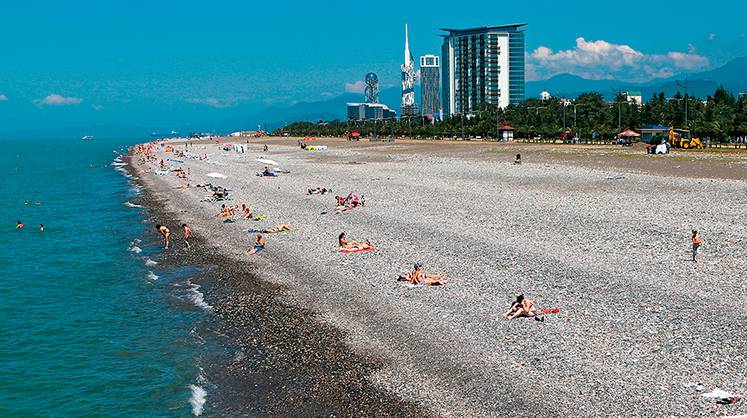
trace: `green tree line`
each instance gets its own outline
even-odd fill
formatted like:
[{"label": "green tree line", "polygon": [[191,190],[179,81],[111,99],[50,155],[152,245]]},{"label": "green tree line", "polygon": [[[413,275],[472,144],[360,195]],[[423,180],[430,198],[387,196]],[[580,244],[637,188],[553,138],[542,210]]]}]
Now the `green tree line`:
[{"label": "green tree line", "polygon": [[662,93],[655,94],[644,104],[629,103],[624,95],[618,94],[613,102],[607,102],[600,93],[583,93],[573,100],[554,98],[548,100],[528,99],[519,104],[500,109],[494,106],[483,106],[480,110],[469,116],[456,115],[441,121],[432,121],[422,117],[417,117],[372,121],[343,121],[295,122],[275,131],[276,135],[288,134],[294,136],[343,136],[356,128],[366,137],[459,138],[496,138],[498,126],[507,125],[513,126],[515,139],[555,140],[567,131],[583,140],[613,141],[618,133],[628,129],[636,130],[645,125],[660,125],[692,130],[694,135],[710,142],[744,142],[747,135],[747,96],[736,97],[723,88],[719,88],[705,100],[690,96],[686,99],[679,92],[669,99]]}]

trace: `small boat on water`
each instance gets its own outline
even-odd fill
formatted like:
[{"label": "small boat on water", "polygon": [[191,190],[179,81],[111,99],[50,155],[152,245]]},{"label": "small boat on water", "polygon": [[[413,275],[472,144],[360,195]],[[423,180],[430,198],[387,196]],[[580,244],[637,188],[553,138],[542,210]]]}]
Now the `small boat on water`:
[{"label": "small boat on water", "polygon": [[86,135],[81,138],[83,140],[93,140],[94,138],[95,137],[90,135]]},{"label": "small boat on water", "polygon": [[172,132],[166,133],[151,132],[151,137],[163,138],[170,137],[174,137],[179,135],[179,132],[174,130],[170,131]]}]

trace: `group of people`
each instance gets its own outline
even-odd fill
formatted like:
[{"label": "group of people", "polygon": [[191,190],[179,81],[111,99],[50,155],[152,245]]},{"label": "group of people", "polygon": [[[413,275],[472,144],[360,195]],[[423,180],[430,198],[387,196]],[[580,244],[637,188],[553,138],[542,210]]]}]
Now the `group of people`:
[{"label": "group of people", "polygon": [[337,206],[336,207],[337,212],[340,213],[359,207],[365,206],[365,195],[359,196],[351,192],[348,196],[344,198],[341,196],[335,196]]},{"label": "group of people", "polygon": [[[164,243],[164,249],[169,249],[171,242],[171,232],[169,228],[163,225],[157,224],[155,227],[158,232],[162,235],[163,245]],[[188,250],[192,247],[189,241],[191,240],[192,234],[191,230],[185,222],[180,226],[183,230],[183,240]]]},{"label": "group of people", "polygon": [[[19,220],[20,221],[17,221],[16,229],[20,230],[21,229],[25,229],[25,224]],[[39,230],[40,232],[44,232],[44,224],[40,224],[39,226]]]}]

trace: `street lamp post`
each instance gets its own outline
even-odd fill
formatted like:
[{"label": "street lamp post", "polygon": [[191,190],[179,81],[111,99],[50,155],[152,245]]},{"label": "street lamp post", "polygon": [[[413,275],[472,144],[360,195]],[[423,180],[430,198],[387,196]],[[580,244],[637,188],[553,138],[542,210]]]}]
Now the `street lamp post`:
[{"label": "street lamp post", "polygon": [[687,76],[685,79],[684,86],[678,81],[677,80],[677,84],[681,87],[684,87],[685,90],[685,98],[684,96],[685,104],[685,129],[689,129],[688,118],[688,81]]}]

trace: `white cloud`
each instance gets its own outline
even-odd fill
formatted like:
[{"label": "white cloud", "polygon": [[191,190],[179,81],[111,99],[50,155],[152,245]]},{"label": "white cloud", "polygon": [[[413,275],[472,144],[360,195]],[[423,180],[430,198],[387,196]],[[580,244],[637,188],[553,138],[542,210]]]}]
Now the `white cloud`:
[{"label": "white cloud", "polygon": [[671,51],[664,54],[646,54],[627,45],[616,44],[602,40],[589,41],[579,36],[573,49],[554,51],[544,45],[527,54],[527,80],[544,79],[562,73],[569,73],[590,79],[619,79],[627,81],[647,81],[654,78],[668,77],[674,75],[676,71],[700,69],[709,66],[708,58],[698,54],[693,45],[688,45],[688,52]]},{"label": "white cloud", "polygon": [[33,102],[39,106],[58,106],[73,105],[82,103],[84,99],[73,97],[67,97],[57,94],[51,94],[42,99],[38,99]]},{"label": "white cloud", "polygon": [[8,97],[6,95],[2,94],[0,94],[0,102],[5,101],[9,100],[8,99]]},{"label": "white cloud", "polygon": [[360,80],[357,81],[353,83],[345,83],[345,91],[351,93],[364,93],[365,88],[366,86],[364,81]]},{"label": "white cloud", "polygon": [[708,39],[710,41],[714,41],[716,39],[717,35],[714,33],[710,33],[709,32],[707,40]]},{"label": "white cloud", "polygon": [[216,108],[224,108],[234,106],[236,105],[236,99],[220,99],[212,97],[208,97],[206,98],[190,98],[185,100],[189,103],[196,104],[201,104],[209,106]]}]

